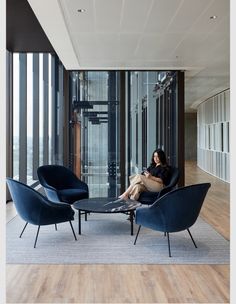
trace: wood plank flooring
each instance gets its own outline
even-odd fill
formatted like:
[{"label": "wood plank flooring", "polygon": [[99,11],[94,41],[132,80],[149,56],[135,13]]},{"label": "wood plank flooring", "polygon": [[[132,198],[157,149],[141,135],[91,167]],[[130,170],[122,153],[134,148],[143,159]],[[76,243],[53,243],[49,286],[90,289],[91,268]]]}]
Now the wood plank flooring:
[{"label": "wood plank flooring", "polygon": [[201,217],[207,221],[210,224],[221,234],[227,239],[231,238],[230,237],[230,184],[218,179],[211,175],[206,173],[197,167],[195,163],[191,162],[186,162],[185,167],[185,185],[204,182],[210,182],[211,186],[209,190],[201,211]]},{"label": "wood plank flooring", "polygon": [[[7,265],[6,270],[6,288],[7,303],[229,303],[230,273],[230,265]],[[226,238],[229,239],[230,233],[229,224],[230,220],[229,184],[219,180],[197,168],[195,163],[186,162],[186,185],[202,182],[211,182],[212,185],[202,208],[201,216]]]}]

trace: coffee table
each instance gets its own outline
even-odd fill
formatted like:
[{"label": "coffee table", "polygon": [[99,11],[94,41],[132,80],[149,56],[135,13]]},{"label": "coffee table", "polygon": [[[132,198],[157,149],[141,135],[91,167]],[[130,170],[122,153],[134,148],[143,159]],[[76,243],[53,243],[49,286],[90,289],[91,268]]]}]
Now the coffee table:
[{"label": "coffee table", "polygon": [[93,213],[128,213],[130,217],[131,227],[131,235],[133,235],[133,231],[134,211],[135,211],[137,207],[141,206],[141,203],[137,201],[129,199],[126,200],[114,198],[105,198],[97,197],[95,198],[83,199],[75,202],[73,205],[74,208],[78,210],[78,230],[80,235],[81,233],[81,211],[83,211]]}]

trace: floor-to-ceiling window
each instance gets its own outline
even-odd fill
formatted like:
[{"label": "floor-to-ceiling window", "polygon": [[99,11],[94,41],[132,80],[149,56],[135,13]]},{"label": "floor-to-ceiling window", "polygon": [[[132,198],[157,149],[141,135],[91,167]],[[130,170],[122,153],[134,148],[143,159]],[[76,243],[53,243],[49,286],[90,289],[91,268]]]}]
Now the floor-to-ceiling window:
[{"label": "floor-to-ceiling window", "polygon": [[14,69],[13,76],[13,100],[14,104],[13,109],[13,175],[15,178],[19,177],[19,129],[20,131],[19,124],[19,54],[14,54],[13,57],[13,65]]},{"label": "floor-to-ceiling window", "polygon": [[[184,113],[183,102],[184,104],[183,88],[179,79],[180,72],[172,71],[102,71],[81,72],[75,71],[70,73],[71,129],[70,135],[71,166],[78,176],[88,183],[90,191],[90,196],[118,196],[123,188],[129,184],[128,176],[134,173],[140,172],[149,165],[152,153],[156,148],[162,148],[166,153],[169,163],[182,169],[182,184],[184,179],[183,166],[184,155],[179,151],[184,147],[183,120],[179,119]],[[123,164],[125,169],[121,169]]]},{"label": "floor-to-ceiling window", "polygon": [[12,123],[12,159],[13,165],[12,172],[7,173],[14,178],[31,185],[37,180],[37,169],[40,165],[54,163],[63,163],[63,136],[60,122],[63,115],[63,109],[64,105],[63,98],[63,67],[57,58],[49,54],[43,53],[13,53],[12,68],[11,72],[12,74],[12,85],[12,94],[8,95],[13,97],[8,99],[12,105],[13,112]]},{"label": "floor-to-ceiling window", "polygon": [[71,155],[72,159],[73,167],[77,175],[89,184],[90,192],[90,196],[117,196],[119,192],[119,187],[120,183],[119,178],[119,131],[120,127],[119,122],[119,72],[72,72],[70,76],[71,80],[71,114],[74,121],[72,131],[74,134],[72,141],[73,150]]},{"label": "floor-to-ceiling window", "polygon": [[129,174],[133,174],[141,171],[150,164],[152,153],[155,149],[160,148],[165,151],[169,164],[175,166],[179,166],[178,159],[179,145],[183,143],[177,141],[180,135],[179,125],[177,124],[179,115],[179,100],[177,95],[178,89],[178,72],[174,71],[133,71],[129,72],[128,83],[130,87],[130,93],[127,102],[127,123],[128,127],[126,132],[129,139],[127,146],[129,158]]}]

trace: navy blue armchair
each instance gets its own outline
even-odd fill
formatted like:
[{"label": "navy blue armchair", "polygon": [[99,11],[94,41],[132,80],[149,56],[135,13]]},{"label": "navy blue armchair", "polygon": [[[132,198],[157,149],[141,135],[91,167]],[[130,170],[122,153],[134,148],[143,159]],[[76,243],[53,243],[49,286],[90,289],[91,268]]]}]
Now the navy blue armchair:
[{"label": "navy blue armchair", "polygon": [[74,220],[74,211],[69,204],[52,202],[35,190],[28,186],[22,183],[11,178],[7,178],[7,183],[10,193],[18,214],[26,223],[19,237],[21,237],[28,223],[38,226],[37,232],[35,240],[34,247],[35,249],[37,241],[40,228],[41,225],[45,225],[56,224],[69,221],[75,240],[77,240],[71,221]]},{"label": "navy blue armchair", "polygon": [[187,230],[192,240],[195,247],[197,248],[196,244],[190,232],[189,228],[196,222],[206,195],[211,185],[210,183],[202,183],[179,188],[173,190],[169,192],[157,200],[149,207],[145,206],[137,208],[136,212],[135,221],[139,226],[134,243],[135,246],[140,230],[141,226],[143,226],[155,230],[164,232],[167,236],[168,242],[169,256],[171,257],[169,233],[182,231]]},{"label": "navy blue armchair", "polygon": [[159,192],[155,192],[145,191],[141,193],[139,199],[137,200],[143,204],[150,205],[154,203],[154,201],[162,196],[167,193],[174,189],[178,182],[179,181],[180,173],[179,169],[175,167],[170,167],[170,179],[168,185],[167,185]]},{"label": "navy blue armchair", "polygon": [[43,186],[48,199],[55,202],[64,202],[69,204],[73,204],[76,200],[85,199],[89,197],[89,192],[88,185],[84,182],[79,179],[71,170],[63,166],[57,165],[45,165],[38,168],[37,172],[39,181],[42,186]]}]

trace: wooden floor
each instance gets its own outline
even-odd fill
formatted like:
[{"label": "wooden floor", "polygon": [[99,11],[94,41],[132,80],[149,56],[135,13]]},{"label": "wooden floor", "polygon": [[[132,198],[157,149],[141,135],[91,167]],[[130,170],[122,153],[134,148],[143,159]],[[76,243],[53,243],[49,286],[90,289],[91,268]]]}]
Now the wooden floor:
[{"label": "wooden floor", "polygon": [[[229,303],[230,273],[230,265],[37,265],[7,265],[6,269],[7,275],[7,303]],[[211,186],[200,215],[228,240],[230,235],[230,221],[229,184],[217,179],[197,168],[195,164],[188,162],[186,166],[186,185],[202,182],[211,182]],[[15,213],[10,206],[7,210],[8,218]]]}]

